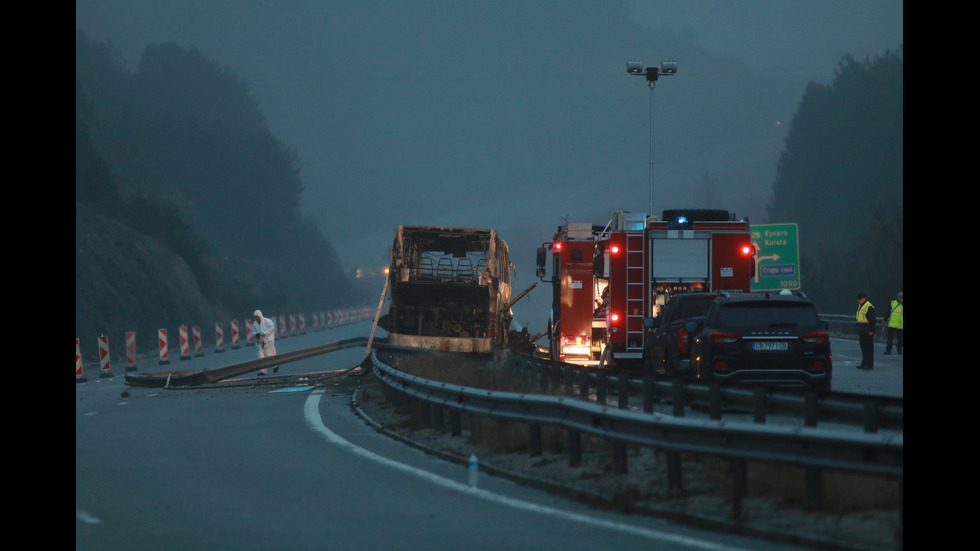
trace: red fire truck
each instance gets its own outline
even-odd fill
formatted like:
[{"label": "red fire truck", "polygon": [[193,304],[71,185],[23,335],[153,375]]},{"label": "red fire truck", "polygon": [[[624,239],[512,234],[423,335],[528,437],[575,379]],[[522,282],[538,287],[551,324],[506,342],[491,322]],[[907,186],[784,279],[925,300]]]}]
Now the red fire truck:
[{"label": "red fire truck", "polygon": [[548,250],[552,256],[553,301],[548,333],[551,358],[567,362],[638,370],[643,364],[644,341],[646,334],[643,318],[655,317],[673,294],[687,292],[749,292],[755,266],[755,250],[750,240],[749,223],[724,210],[708,209],[665,210],[662,218],[649,217],[644,213],[616,212],[607,224],[567,223],[559,227],[552,240],[538,249],[538,276],[544,281]]}]

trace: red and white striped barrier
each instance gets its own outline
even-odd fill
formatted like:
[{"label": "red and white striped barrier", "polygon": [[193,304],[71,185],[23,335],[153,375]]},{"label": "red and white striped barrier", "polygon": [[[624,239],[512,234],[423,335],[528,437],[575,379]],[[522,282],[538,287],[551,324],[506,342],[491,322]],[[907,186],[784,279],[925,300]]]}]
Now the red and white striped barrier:
[{"label": "red and white striped barrier", "polygon": [[201,331],[199,326],[193,326],[192,329],[193,339],[194,343],[195,355],[196,356],[200,357],[204,355],[203,349],[203,345],[201,337]]},{"label": "red and white striped barrier", "polygon": [[100,373],[100,378],[106,378],[114,376],[111,371],[110,359],[108,345],[108,340],[106,336],[100,336],[99,339]]},{"label": "red and white striped barrier", "polygon": [[298,321],[299,327],[298,327],[300,334],[305,334],[306,330],[305,321],[305,316],[302,312],[298,316]]},{"label": "red and white striped barrier", "polygon": [[180,354],[180,361],[186,361],[191,359],[190,350],[190,345],[187,326],[181,325],[178,330],[179,332]]},{"label": "red and white striped barrier", "polygon": [[286,331],[286,315],[280,315],[278,319],[279,319],[279,337],[284,338],[287,336]]},{"label": "red and white striped barrier", "polygon": [[126,371],[137,371],[136,355],[135,332],[126,332]]},{"label": "red and white striped barrier", "polygon": [[159,365],[169,364],[168,353],[167,333],[166,329],[162,328],[158,330]]},{"label": "red and white striped barrier", "polygon": [[223,327],[223,323],[217,322],[215,328],[215,336],[216,334],[215,342],[215,353],[221,353],[225,352],[224,346]]},{"label": "red and white striped barrier", "polygon": [[252,327],[252,321],[247,321],[249,322],[245,322],[246,336],[246,345],[252,345],[254,342],[254,337]]},{"label": "red and white striped barrier", "polygon": [[84,377],[83,370],[83,365],[82,358],[80,353],[79,340],[80,339],[76,338],[76,383],[80,383],[87,382],[87,378]]},{"label": "red and white striped barrier", "polygon": [[295,314],[289,314],[289,330],[291,336],[297,336],[297,320]]},{"label": "red and white striped barrier", "polygon": [[311,317],[312,321],[312,328],[314,332],[319,330],[319,319],[318,314],[314,312]]},{"label": "red and white striped barrier", "polygon": [[332,327],[334,324],[333,316],[333,312],[332,310],[328,310],[325,314],[326,314],[327,324],[326,322],[326,327]]},{"label": "red and white striped barrier", "polygon": [[239,325],[237,320],[231,320],[232,336],[232,348],[236,349],[240,348]]}]

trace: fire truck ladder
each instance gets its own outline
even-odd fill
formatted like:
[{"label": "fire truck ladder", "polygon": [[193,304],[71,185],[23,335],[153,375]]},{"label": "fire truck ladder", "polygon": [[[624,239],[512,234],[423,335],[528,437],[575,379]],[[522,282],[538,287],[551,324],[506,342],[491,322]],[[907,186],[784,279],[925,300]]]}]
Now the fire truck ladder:
[{"label": "fire truck ladder", "polygon": [[646,315],[645,308],[645,296],[648,291],[645,276],[646,240],[644,232],[640,231],[627,231],[626,236],[626,337],[626,351],[642,351],[644,330],[643,320]]}]

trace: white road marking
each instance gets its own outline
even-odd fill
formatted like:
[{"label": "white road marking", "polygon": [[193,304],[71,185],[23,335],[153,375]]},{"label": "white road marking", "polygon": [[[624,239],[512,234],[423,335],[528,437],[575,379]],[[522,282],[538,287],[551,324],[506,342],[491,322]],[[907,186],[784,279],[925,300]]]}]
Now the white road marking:
[{"label": "white road marking", "polygon": [[306,419],[311,428],[322,435],[327,441],[364,458],[420,478],[434,484],[472,495],[496,503],[577,523],[584,523],[595,526],[659,541],[670,542],[694,548],[716,551],[749,551],[746,549],[638,527],[622,523],[600,519],[543,506],[500,495],[472,486],[436,475],[427,471],[394,461],[354,445],[328,429],[323,423],[319,411],[319,400],[324,391],[320,390],[311,394],[305,405],[305,413]]}]

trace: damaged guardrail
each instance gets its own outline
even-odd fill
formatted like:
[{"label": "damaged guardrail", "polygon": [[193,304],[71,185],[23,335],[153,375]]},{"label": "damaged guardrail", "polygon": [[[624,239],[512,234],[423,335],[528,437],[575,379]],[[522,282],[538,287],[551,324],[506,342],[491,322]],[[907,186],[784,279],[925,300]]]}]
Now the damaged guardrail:
[{"label": "damaged guardrail", "polygon": [[269,357],[256,359],[241,363],[216,369],[205,369],[193,371],[172,371],[131,374],[127,373],[125,377],[125,383],[130,386],[139,387],[175,387],[198,386],[217,382],[274,366],[297,361],[343,349],[367,345],[368,341],[367,337],[355,337],[291,352],[284,353]]}]

